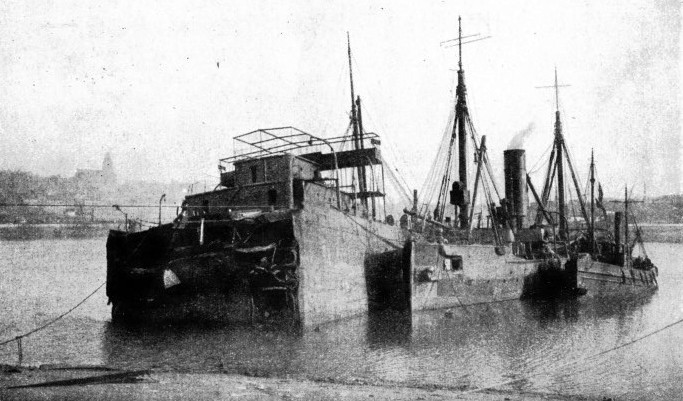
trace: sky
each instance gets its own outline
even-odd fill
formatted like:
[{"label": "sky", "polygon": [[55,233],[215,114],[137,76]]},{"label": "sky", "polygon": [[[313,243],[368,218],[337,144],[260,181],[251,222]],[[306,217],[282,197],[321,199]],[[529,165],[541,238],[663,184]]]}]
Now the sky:
[{"label": "sky", "polygon": [[0,169],[22,169],[45,175],[72,176],[77,168],[100,168],[104,154],[110,151],[120,180],[197,181],[216,183],[218,159],[232,154],[233,136],[260,128],[292,125],[322,137],[341,136],[348,126],[350,102],[346,40],[350,33],[356,93],[363,99],[364,126],[382,137],[382,147],[411,187],[419,188],[425,180],[453,106],[458,49],[440,44],[457,36],[458,15],[462,17],[464,35],[478,33],[492,38],[463,46],[463,59],[470,111],[479,135],[486,135],[491,161],[502,177],[502,153],[516,133],[532,127],[524,143],[533,180],[541,186],[543,155],[552,142],[555,103],[553,90],[535,88],[553,84],[555,67],[562,87],[559,96],[565,137],[583,183],[587,174],[591,148],[595,151],[597,170],[607,196],[619,196],[627,183],[636,194],[659,195],[681,192],[680,56],[681,6],[679,1],[649,0],[584,2],[572,1],[353,1],[312,2],[222,1],[5,1],[0,4]]}]

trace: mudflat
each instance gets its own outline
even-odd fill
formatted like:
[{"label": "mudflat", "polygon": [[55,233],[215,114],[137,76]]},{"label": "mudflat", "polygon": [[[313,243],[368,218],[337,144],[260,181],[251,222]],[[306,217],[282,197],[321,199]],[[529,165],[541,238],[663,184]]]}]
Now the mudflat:
[{"label": "mudflat", "polygon": [[74,400],[204,400],[379,400],[521,400],[587,400],[590,398],[534,393],[515,393],[492,391],[473,392],[469,389],[441,388],[423,388],[369,384],[365,383],[345,383],[299,379],[273,378],[214,373],[190,373],[143,371],[128,371],[114,370],[102,367],[51,367],[31,368],[4,366],[0,375],[0,400],[43,400],[47,399]]}]

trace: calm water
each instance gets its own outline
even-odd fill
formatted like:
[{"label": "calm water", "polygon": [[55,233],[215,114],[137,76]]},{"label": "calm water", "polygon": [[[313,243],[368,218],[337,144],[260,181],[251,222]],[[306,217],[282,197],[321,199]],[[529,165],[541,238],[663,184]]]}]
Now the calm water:
[{"label": "calm water", "polygon": [[[631,345],[600,356],[592,356],[658,329],[683,317],[683,245],[649,244],[650,258],[660,266],[659,291],[650,298],[606,304],[583,298],[561,303],[537,303],[517,301],[456,310],[452,317],[441,311],[419,313],[411,319],[396,313],[377,314],[326,325],[307,333],[286,332],[261,327],[191,324],[177,326],[115,327],[110,325],[104,289],[67,317],[49,328],[24,340],[24,363],[33,365],[49,363],[70,364],[99,364],[124,368],[153,368],[186,371],[234,372],[250,374],[422,385],[432,384],[456,387],[479,388],[517,379],[514,383],[497,387],[508,390],[627,399],[680,399],[683,395],[683,323]],[[105,278],[105,239],[14,242],[0,242],[0,341],[33,328],[66,311],[98,286]],[[16,344],[0,347],[0,363],[16,363]]]}]

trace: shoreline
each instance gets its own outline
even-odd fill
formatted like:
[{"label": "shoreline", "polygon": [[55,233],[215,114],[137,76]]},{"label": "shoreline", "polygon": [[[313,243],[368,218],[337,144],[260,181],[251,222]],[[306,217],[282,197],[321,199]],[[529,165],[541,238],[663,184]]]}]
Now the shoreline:
[{"label": "shoreline", "polygon": [[683,243],[683,225],[677,224],[641,224],[639,226],[642,232],[642,237],[645,242],[674,243]]},{"label": "shoreline", "polygon": [[[26,241],[46,239],[86,239],[106,237],[111,229],[119,229],[120,224],[111,222],[83,223],[55,223],[33,224],[0,224],[0,240],[15,241]],[[683,224],[664,223],[660,224],[646,223],[639,225],[645,243],[670,243],[683,244]],[[635,225],[630,225],[632,232],[635,233]]]},{"label": "shoreline", "polygon": [[97,222],[95,223],[54,223],[32,224],[0,224],[0,240],[13,241],[47,240],[56,239],[88,239],[93,238],[106,237],[111,229],[117,228],[117,224],[108,222]]},{"label": "shoreline", "polygon": [[246,374],[219,372],[186,372],[149,370],[129,371],[113,369],[103,366],[75,366],[43,365],[39,367],[20,367],[9,365],[2,365],[0,376],[0,399],[7,400],[57,399],[70,400],[106,399],[113,400],[155,400],[178,399],[211,400],[215,399],[330,400],[346,399],[401,400],[444,400],[448,399],[477,400],[552,400],[563,401],[605,399],[544,393],[518,392],[499,390],[485,390],[474,392],[467,388],[446,386],[414,386],[397,383],[377,383],[358,380],[265,377]]}]

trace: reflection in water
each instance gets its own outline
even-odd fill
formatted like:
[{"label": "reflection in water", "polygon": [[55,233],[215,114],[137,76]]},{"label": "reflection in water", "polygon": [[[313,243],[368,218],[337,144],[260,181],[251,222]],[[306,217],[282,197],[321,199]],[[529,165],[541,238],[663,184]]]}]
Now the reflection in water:
[{"label": "reflection in water", "polygon": [[[614,319],[617,337],[624,337],[619,332],[633,320],[633,314],[641,310],[633,303],[624,303],[608,311],[603,304],[577,299],[550,301],[515,301],[415,313],[388,310],[324,325],[315,330],[305,331],[284,327],[188,323],[171,326],[106,324],[102,346],[106,365],[130,369],[153,368],[178,371],[203,371],[237,373],[262,376],[294,376],[323,379],[399,382],[410,385],[438,385],[450,387],[479,387],[506,379],[538,375],[571,356],[575,359],[599,351],[592,342],[580,340],[590,327],[599,326],[600,319]],[[534,380],[514,382],[514,390],[521,391],[536,390]]]},{"label": "reflection in water", "polygon": [[579,305],[580,299],[573,297],[566,299],[529,300],[523,301],[523,312],[539,322],[539,327],[544,328],[556,321],[560,320],[573,321],[578,321],[579,317]]},{"label": "reflection in water", "polygon": [[384,311],[374,311],[368,314],[367,329],[367,340],[369,348],[373,350],[380,350],[385,347],[400,347],[409,348],[411,340],[412,330],[411,314],[406,311],[398,311],[389,309]]},{"label": "reflection in water", "polygon": [[[454,388],[481,388],[507,381],[515,382],[501,389],[632,399],[677,398],[683,379],[683,327],[677,326],[666,332],[608,354],[588,358],[661,327],[683,316],[683,272],[678,267],[676,255],[683,255],[683,246],[652,246],[652,258],[661,266],[660,291],[651,297],[607,301],[585,297],[552,301],[514,301],[408,314],[389,310],[324,325],[315,330],[303,332],[289,326],[279,327],[190,322],[170,326],[154,324],[120,326],[110,324],[105,297],[95,298],[48,330],[32,336],[24,344],[27,363],[101,364],[128,369],[156,368],[164,370],[238,373],[262,376],[282,376],[344,381],[378,382],[420,386],[430,385]],[[82,297],[73,287],[94,288],[104,276],[103,243],[63,241],[33,248],[30,244],[20,244],[24,258],[16,259],[17,250],[0,247],[0,260],[10,260],[12,264],[0,264],[3,279],[0,294],[10,308],[0,311],[0,334],[2,338],[10,337],[22,329],[35,327],[67,309]],[[17,351],[12,347],[0,349],[0,363],[15,363]],[[74,252],[89,243],[93,248],[79,251],[78,269],[73,268]],[[54,251],[52,260],[41,256],[46,248]],[[20,294],[10,288],[26,288]]]},{"label": "reflection in water", "polygon": [[107,365],[123,368],[138,368],[147,367],[167,370],[247,373],[270,376],[283,372],[296,371],[297,360],[296,355],[302,340],[300,333],[296,330],[289,331],[285,329],[270,330],[252,326],[228,326],[220,324],[203,324],[191,323],[169,326],[155,326],[143,324],[133,325],[118,325],[107,323],[103,340],[103,347]]}]

